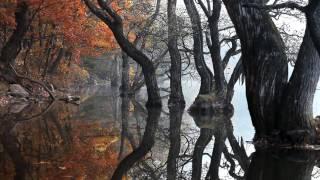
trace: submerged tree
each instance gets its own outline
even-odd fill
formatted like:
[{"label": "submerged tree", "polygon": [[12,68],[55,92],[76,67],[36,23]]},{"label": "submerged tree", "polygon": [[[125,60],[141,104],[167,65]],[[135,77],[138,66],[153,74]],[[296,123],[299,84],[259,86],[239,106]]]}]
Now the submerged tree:
[{"label": "submerged tree", "polygon": [[[249,108],[253,124],[256,130],[256,139],[261,138],[275,136],[283,140],[292,141],[299,143],[315,143],[316,137],[315,127],[318,122],[313,122],[313,113],[312,108],[314,96],[320,73],[320,59],[314,43],[316,37],[314,31],[310,37],[310,28],[317,26],[316,22],[312,23],[308,21],[304,37],[292,76],[288,82],[288,66],[284,43],[267,10],[275,8],[292,8],[305,9],[295,3],[289,3],[270,5],[265,5],[264,1],[257,0],[253,1],[239,0],[223,0],[241,42],[244,73],[245,75],[246,91]],[[313,1],[306,8],[307,16],[319,18],[317,11],[310,12],[309,7],[315,8],[318,6],[312,5]]]}]

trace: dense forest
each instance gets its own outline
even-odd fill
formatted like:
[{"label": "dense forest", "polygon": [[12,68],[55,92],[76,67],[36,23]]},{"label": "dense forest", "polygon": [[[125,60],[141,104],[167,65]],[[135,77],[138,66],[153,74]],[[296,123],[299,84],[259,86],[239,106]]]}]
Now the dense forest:
[{"label": "dense forest", "polygon": [[[219,179],[220,162],[225,159],[230,164],[226,168],[233,179],[285,179],[290,167],[283,167],[283,171],[276,173],[267,167],[279,167],[287,163],[270,158],[272,153],[264,148],[294,150],[290,155],[277,151],[277,155],[295,159],[290,168],[300,169],[292,173],[292,179],[310,179],[313,168],[317,163],[320,140],[320,116],[315,116],[313,107],[320,75],[320,1],[312,0],[166,0],[0,0],[0,115],[4,120],[0,124],[0,155],[3,149],[12,157],[16,172],[15,179],[24,179],[27,157],[18,151],[28,146],[10,131],[27,128],[33,124],[16,125],[39,117],[53,122],[54,132],[49,132],[48,124],[45,125],[48,139],[37,139],[36,144],[31,143],[30,148],[53,141],[59,135],[61,139],[55,141],[50,150],[63,148],[59,152],[70,150],[68,157],[56,158],[72,167],[77,167],[76,163],[70,163],[75,159],[79,159],[71,146],[81,151],[82,156],[89,156],[91,146],[97,151],[107,147],[100,145],[106,142],[120,142],[118,159],[115,148],[107,152],[110,158],[103,161],[94,157],[87,158],[97,169],[98,176],[103,176],[103,168],[112,167],[106,176],[112,179],[123,179],[129,170],[149,153],[156,142],[155,137],[168,139],[169,143],[165,170],[158,175],[150,173],[143,177],[162,180],[164,171],[167,179]],[[232,123],[232,119],[236,110],[233,101],[237,83],[244,87],[248,109],[255,132],[252,142],[256,150],[255,154],[249,157],[244,147],[244,142],[235,137]],[[97,124],[82,124],[83,114],[90,112],[90,118],[104,116],[108,119],[117,119],[121,116],[121,130],[107,126],[100,127],[101,133],[118,134],[104,139],[87,140],[85,144],[81,134],[87,130],[98,137]],[[189,113],[199,130],[198,137],[189,141],[182,127],[185,110]],[[183,86],[191,79],[199,84],[199,88],[190,90],[196,95],[189,107]],[[138,138],[129,133],[131,120],[145,118],[143,135],[137,130]],[[158,130],[164,115],[167,116],[169,127],[162,131],[168,133],[160,137]],[[71,130],[68,120],[78,106],[78,110],[73,130],[73,139],[68,135]],[[94,86],[113,88],[103,95],[99,91],[87,89]],[[203,168],[204,155],[209,155],[210,162],[205,172]],[[151,172],[152,166],[147,162],[140,162],[141,167]],[[183,170],[188,163],[192,163],[189,174],[185,176]],[[182,154],[183,138],[187,139],[188,147]],[[99,110],[94,104],[101,104],[109,110]],[[140,178],[131,170],[131,179]],[[213,143],[210,154],[205,151]],[[190,143],[194,146],[193,151],[188,150]],[[184,158],[190,158],[185,162],[179,162]],[[235,172],[240,168],[243,175]],[[47,104],[41,109],[33,108]],[[79,172],[87,168],[81,166]],[[71,109],[67,104],[74,104]],[[33,135],[40,132],[34,130]],[[90,173],[90,177],[98,177]],[[56,119],[63,119],[61,123]],[[102,169],[97,168],[104,164]]]}]

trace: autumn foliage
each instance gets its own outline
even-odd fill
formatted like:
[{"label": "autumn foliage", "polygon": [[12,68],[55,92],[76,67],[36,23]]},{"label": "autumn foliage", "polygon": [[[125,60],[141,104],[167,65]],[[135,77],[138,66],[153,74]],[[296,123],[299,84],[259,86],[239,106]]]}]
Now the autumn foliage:
[{"label": "autumn foliage", "polygon": [[[82,56],[98,56],[103,53],[118,48],[111,31],[100,21],[90,14],[83,3],[79,0],[74,1],[56,0],[27,0],[29,10],[28,15],[31,22],[27,33],[22,41],[20,53],[16,61],[17,69],[23,74],[40,79],[46,79],[50,73],[57,75],[49,77],[59,83],[61,79],[69,79],[69,81],[75,81],[88,78],[88,73],[80,68]],[[22,1],[10,1],[0,0],[0,33],[1,37],[0,42],[0,49],[5,45],[16,27],[15,14],[17,10],[17,4]]]}]

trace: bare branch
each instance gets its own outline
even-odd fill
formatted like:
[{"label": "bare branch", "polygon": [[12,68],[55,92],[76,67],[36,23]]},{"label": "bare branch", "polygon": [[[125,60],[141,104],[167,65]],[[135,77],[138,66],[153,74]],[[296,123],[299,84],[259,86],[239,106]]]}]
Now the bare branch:
[{"label": "bare branch", "polygon": [[294,10],[294,9],[299,10],[302,12],[305,12],[305,7],[298,4],[294,2],[290,2],[292,1],[278,4],[267,5],[263,5],[252,3],[246,4],[242,6],[250,8],[255,8],[263,10],[268,10],[283,9],[288,8]]}]

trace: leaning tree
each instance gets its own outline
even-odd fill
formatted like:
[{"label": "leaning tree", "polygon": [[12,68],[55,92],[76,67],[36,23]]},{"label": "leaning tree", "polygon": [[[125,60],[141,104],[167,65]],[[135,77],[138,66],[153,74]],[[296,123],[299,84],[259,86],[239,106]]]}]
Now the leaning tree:
[{"label": "leaning tree", "polygon": [[161,100],[159,90],[155,73],[155,68],[152,61],[141,51],[125,36],[124,31],[124,26],[123,19],[112,7],[112,3],[102,0],[97,0],[97,4],[93,1],[89,0],[83,0],[92,13],[94,14],[108,26],[113,33],[115,38],[122,50],[142,67],[142,71],[144,75],[145,83],[147,88],[148,98],[147,106],[161,106]]}]

